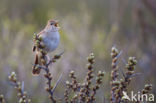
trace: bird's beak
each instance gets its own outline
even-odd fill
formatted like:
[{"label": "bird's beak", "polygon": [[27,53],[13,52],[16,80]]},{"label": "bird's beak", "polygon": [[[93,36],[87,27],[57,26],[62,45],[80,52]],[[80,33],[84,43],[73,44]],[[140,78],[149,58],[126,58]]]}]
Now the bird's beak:
[{"label": "bird's beak", "polygon": [[58,26],[59,22],[57,19],[55,22],[55,28],[56,26],[59,30],[60,29],[59,24]]},{"label": "bird's beak", "polygon": [[58,28],[58,22],[57,22],[54,24],[56,28],[57,26]]}]

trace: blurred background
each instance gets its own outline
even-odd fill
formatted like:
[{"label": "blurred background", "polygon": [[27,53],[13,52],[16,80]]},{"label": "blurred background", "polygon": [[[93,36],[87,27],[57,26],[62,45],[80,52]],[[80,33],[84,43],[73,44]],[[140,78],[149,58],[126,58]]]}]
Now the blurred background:
[{"label": "blurred background", "polygon": [[99,70],[105,71],[106,73],[102,87],[97,93],[98,103],[102,102],[103,94],[108,101],[110,95],[109,85],[111,66],[111,59],[110,52],[113,45],[123,52],[119,60],[119,67],[124,71],[125,64],[129,56],[135,56],[138,61],[136,72],[141,74],[136,76],[129,87],[130,90],[135,90],[136,92],[143,89],[145,83],[153,83],[153,89],[152,93],[156,94],[156,57],[156,1],[154,0],[0,0],[0,94],[4,94],[5,97],[8,103],[17,103],[16,92],[10,84],[8,80],[8,75],[13,71],[15,71],[20,81],[24,81],[26,90],[33,103],[49,103],[48,95],[45,91],[45,79],[43,76],[43,72],[38,76],[33,77],[31,73],[35,55],[32,51],[33,41],[33,34],[38,32],[44,28],[48,20],[52,18],[60,21],[60,26],[61,42],[58,49],[53,53],[50,54],[50,56],[57,54],[65,50],[65,52],[61,59],[56,62],[50,69],[53,75],[53,85],[57,80],[63,71],[63,77],[54,94],[56,98],[63,98],[65,83],[66,80],[70,80],[68,76],[70,70],[74,70],[80,82],[84,78],[87,71],[85,67],[87,62],[86,57],[92,52],[94,53],[96,62],[94,66],[95,73]]}]

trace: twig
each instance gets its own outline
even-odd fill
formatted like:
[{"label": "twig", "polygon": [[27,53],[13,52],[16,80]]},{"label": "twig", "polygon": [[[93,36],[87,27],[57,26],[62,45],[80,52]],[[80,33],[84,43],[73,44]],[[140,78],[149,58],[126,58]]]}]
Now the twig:
[{"label": "twig", "polygon": [[129,77],[134,77],[140,75],[141,75],[141,73],[135,73],[133,74]]},{"label": "twig", "polygon": [[23,80],[22,83],[18,81],[17,82],[17,78],[15,72],[12,72],[10,76],[9,75],[9,80],[13,83],[15,88],[17,89],[19,98],[19,102],[22,103],[31,103],[31,100],[27,98],[27,94],[24,90],[24,84]]},{"label": "twig", "polygon": [[64,51],[62,52],[58,55],[55,55],[46,65],[47,68],[51,63],[55,62],[56,59],[58,59],[63,55]]},{"label": "twig", "polygon": [[56,83],[53,89],[52,90],[53,94],[57,86],[62,78],[62,74],[63,74],[62,72],[61,75],[60,74],[59,78]]},{"label": "twig", "polygon": [[51,85],[52,77],[49,69],[49,65],[53,63],[58,59],[59,59],[64,52],[64,51],[58,55],[55,55],[45,66],[45,67],[40,66],[44,71],[45,69],[46,74],[45,72],[45,75],[44,75],[47,80],[46,85],[47,83],[48,87],[46,87],[46,90],[49,94],[49,98],[51,99],[52,103],[56,103],[56,101],[53,96],[53,94],[56,88],[62,77],[62,73],[60,76],[54,87]]},{"label": "twig", "polygon": [[56,100],[54,99],[52,90],[53,88],[51,84],[51,82],[52,78],[51,73],[50,73],[48,68],[47,68],[45,69],[44,69],[46,73],[45,75],[44,75],[47,80],[47,82],[46,82],[48,86],[46,89],[46,90],[49,94],[50,95],[49,98],[51,99],[52,103],[56,103]]}]

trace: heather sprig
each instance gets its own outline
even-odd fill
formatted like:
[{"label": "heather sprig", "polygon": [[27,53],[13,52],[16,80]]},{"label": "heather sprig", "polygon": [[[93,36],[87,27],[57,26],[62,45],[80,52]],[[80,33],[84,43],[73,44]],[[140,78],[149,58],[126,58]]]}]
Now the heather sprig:
[{"label": "heather sprig", "polygon": [[5,96],[1,94],[0,97],[0,103],[6,103],[4,97]]},{"label": "heather sprig", "polygon": [[[64,95],[65,97],[65,102],[68,103],[75,103],[79,102],[86,103],[91,103],[95,102],[95,96],[97,91],[100,87],[101,83],[102,85],[102,80],[105,73],[101,71],[98,71],[98,72],[97,76],[94,75],[93,64],[95,61],[94,55],[92,52],[87,59],[88,60],[87,69],[88,71],[83,82],[81,83],[78,82],[76,76],[75,77],[75,72],[73,71],[70,72],[69,77],[71,78],[72,82],[66,81],[66,87]],[[69,96],[71,92],[70,91],[71,89],[74,93],[72,97],[70,98]],[[94,85],[92,82],[94,78],[96,82]]]},{"label": "heather sprig", "polygon": [[[63,53],[58,54],[60,55],[54,55],[54,56],[45,66],[41,66],[41,70],[42,68],[45,72],[44,77],[48,80],[46,82],[47,86],[45,88],[48,93],[49,93],[49,97],[52,102],[55,103],[56,103],[56,101],[53,96],[54,91],[57,85],[60,81],[61,78],[60,77],[56,83],[55,87],[53,87],[51,81],[52,83],[52,74],[51,74],[49,69],[49,65],[55,63],[56,61],[56,60],[60,59],[60,58]],[[62,77],[62,76],[63,75],[59,76]]]},{"label": "heather sprig", "polygon": [[110,101],[111,103],[115,103],[117,100],[116,101],[117,97],[116,99],[117,94],[116,93],[119,88],[120,81],[118,79],[118,75],[119,75],[118,71],[118,67],[117,62],[119,55],[119,51],[116,49],[118,48],[112,47],[111,54],[112,59],[112,63],[111,78],[110,84],[111,88],[111,96]]},{"label": "heather sprig", "polygon": [[24,91],[24,82],[22,82],[22,83],[17,80],[17,77],[15,72],[12,72],[10,76],[8,77],[11,82],[12,82],[18,93],[19,101],[17,102],[22,103],[31,103],[31,101],[29,98],[28,100],[27,93],[28,92]]},{"label": "heather sprig", "polygon": [[152,89],[152,84],[146,84],[143,90],[142,89],[142,94],[146,94],[149,93]]}]

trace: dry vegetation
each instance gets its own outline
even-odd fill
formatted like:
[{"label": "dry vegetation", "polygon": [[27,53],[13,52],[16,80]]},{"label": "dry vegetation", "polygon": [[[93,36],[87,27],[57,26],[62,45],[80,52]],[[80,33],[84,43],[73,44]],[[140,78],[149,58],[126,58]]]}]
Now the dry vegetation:
[{"label": "dry vegetation", "polygon": [[[87,72],[84,80],[80,80],[84,82],[79,82],[74,71],[70,71],[69,77],[71,78],[71,83],[70,81],[66,81],[66,87],[64,87],[65,90],[64,97],[59,99],[55,99],[54,96],[54,92],[57,87],[58,86],[62,76],[62,74],[54,86],[52,86],[52,78],[53,78],[49,70],[49,65],[56,62],[57,59],[61,59],[60,58],[63,53],[56,55],[50,60],[45,59],[44,62],[46,62],[46,64],[41,66],[42,65],[38,65],[37,64],[36,69],[40,69],[44,71],[45,71],[44,77],[48,80],[46,82],[47,86],[45,89],[49,94],[49,99],[50,99],[52,103],[60,102],[71,103],[96,103],[96,95],[97,91],[100,87],[101,86],[106,86],[104,85],[103,85],[102,81],[104,78],[105,72],[103,71],[98,71],[98,73],[94,73],[95,69],[93,65],[95,61],[94,54],[92,53],[88,56],[87,61],[88,59],[87,69],[88,71]],[[121,54],[115,47],[113,47],[111,52],[112,62],[111,79],[110,84],[111,88],[110,92],[111,94],[110,99],[110,103],[125,103],[129,102],[126,100],[122,100],[123,92],[128,92],[128,87],[133,77],[137,75],[137,73],[135,73],[135,66],[137,63],[135,57],[129,57],[128,62],[125,66],[126,72],[127,73],[123,73],[122,71],[122,77],[120,80],[118,76],[119,76],[118,59]],[[19,97],[18,102],[21,103],[31,103],[31,99],[28,99],[28,97],[26,91],[24,91],[24,80],[22,83],[18,81],[17,77],[15,72],[12,72],[9,77],[9,79],[12,83],[12,84],[17,90],[17,96]],[[150,84],[146,84],[144,89],[142,90],[142,94],[147,94],[151,91],[152,85]],[[4,97],[2,94],[0,97],[0,101],[1,103],[5,103]],[[105,99],[107,99],[103,96],[101,96],[101,98],[105,98],[103,102],[105,103],[106,102]],[[135,102],[138,103],[142,103],[140,102]],[[42,53],[42,49],[41,47],[41,51]],[[95,81],[95,83],[92,82]],[[46,56],[48,55],[43,55]]]}]

